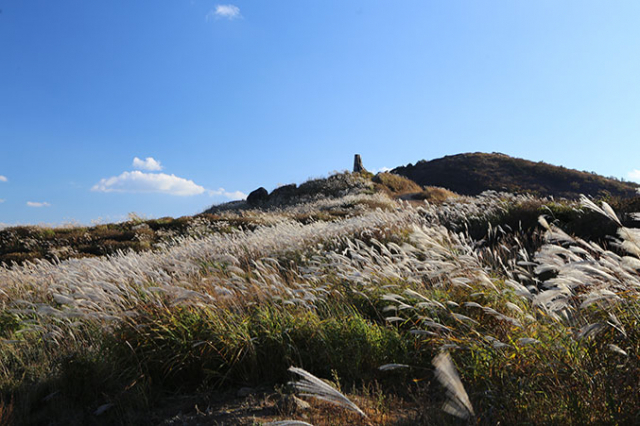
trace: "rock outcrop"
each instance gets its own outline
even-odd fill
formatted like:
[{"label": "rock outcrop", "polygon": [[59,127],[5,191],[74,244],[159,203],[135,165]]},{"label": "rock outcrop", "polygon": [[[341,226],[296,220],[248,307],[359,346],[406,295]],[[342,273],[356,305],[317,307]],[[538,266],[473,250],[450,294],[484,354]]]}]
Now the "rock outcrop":
[{"label": "rock outcrop", "polygon": [[247,203],[251,206],[258,206],[266,203],[269,197],[269,193],[264,187],[260,187],[249,194],[247,198]]},{"label": "rock outcrop", "polygon": [[269,200],[270,204],[276,205],[280,205],[285,204],[290,202],[298,196],[296,183],[281,186],[273,190],[269,196]]}]

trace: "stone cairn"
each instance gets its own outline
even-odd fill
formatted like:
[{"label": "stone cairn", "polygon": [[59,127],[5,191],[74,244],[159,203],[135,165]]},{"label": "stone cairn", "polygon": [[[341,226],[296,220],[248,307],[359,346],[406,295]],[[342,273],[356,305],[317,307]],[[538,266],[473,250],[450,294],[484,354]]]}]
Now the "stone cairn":
[{"label": "stone cairn", "polygon": [[354,161],[353,173],[360,173],[366,171],[363,166],[362,160],[360,155],[359,154],[355,154]]}]

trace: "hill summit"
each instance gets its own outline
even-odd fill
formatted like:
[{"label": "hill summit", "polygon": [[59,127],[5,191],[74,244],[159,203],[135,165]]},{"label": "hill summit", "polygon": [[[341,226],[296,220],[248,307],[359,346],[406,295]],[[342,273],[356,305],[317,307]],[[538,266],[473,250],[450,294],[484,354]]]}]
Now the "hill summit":
[{"label": "hill summit", "polygon": [[530,193],[541,196],[549,196],[569,198],[577,198],[582,194],[600,197],[612,196],[621,197],[630,197],[637,196],[640,185],[611,178],[607,178],[593,173],[569,169],[563,167],[511,157],[500,153],[481,153],[477,152],[449,156],[429,161],[421,160],[414,165],[410,164],[395,168],[391,172],[410,179],[422,186],[439,186],[466,195],[476,195],[486,190],[506,191],[514,193]]}]

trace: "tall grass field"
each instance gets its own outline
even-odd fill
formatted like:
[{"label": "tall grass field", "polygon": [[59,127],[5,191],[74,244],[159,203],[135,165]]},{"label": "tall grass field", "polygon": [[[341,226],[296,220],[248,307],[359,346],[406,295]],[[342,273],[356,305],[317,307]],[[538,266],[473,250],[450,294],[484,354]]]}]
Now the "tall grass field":
[{"label": "tall grass field", "polygon": [[[166,425],[288,425],[640,424],[640,230],[636,229],[640,215],[597,200],[563,201],[492,192],[470,197],[432,188],[415,197],[394,197],[393,189],[382,191],[373,181],[354,190],[305,199],[282,207],[230,209],[191,219],[185,228],[139,249],[124,248],[98,256],[45,257],[5,263],[0,269],[0,424],[35,425],[161,424]],[[149,235],[141,220],[130,231]]]}]

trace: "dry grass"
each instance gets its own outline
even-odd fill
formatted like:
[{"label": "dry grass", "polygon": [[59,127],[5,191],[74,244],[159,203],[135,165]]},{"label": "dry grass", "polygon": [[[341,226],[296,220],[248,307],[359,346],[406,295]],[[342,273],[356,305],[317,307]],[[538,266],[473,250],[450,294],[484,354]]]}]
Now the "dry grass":
[{"label": "dry grass", "polygon": [[394,197],[399,197],[403,195],[418,193],[422,191],[422,187],[414,182],[401,176],[385,172],[383,173],[379,173],[373,177],[373,182],[376,183],[378,188],[388,194]]},{"label": "dry grass", "polygon": [[[615,243],[607,247],[567,234],[554,224],[543,223],[540,245],[528,247],[521,233],[491,226],[489,236],[502,235],[495,246],[483,246],[463,230],[472,220],[497,216],[519,205],[534,205],[531,198],[492,193],[477,197],[460,197],[415,208],[382,195],[355,194],[269,211],[226,212],[220,219],[252,222],[255,226],[212,232],[204,225],[151,251],[54,262],[38,261],[0,270],[0,366],[0,391],[16,424],[40,424],[49,418],[64,424],[162,423],[151,415],[171,397],[230,391],[239,387],[282,386],[292,378],[287,370],[294,365],[333,384],[366,413],[366,418],[335,406],[318,405],[297,417],[313,424],[453,424],[456,420],[439,408],[447,401],[477,423],[638,423],[637,388],[640,378],[640,236],[637,229],[620,226]],[[449,363],[435,362],[445,388],[435,379],[433,361],[443,350],[450,353]],[[259,419],[280,420],[293,413],[268,411]],[[608,206],[594,208],[609,221],[617,217]],[[382,371],[378,366],[399,363],[405,367]]]},{"label": "dry grass", "polygon": [[424,200],[434,203],[442,203],[452,198],[460,197],[455,193],[444,188],[438,187],[426,186],[422,192],[416,194],[411,198],[415,199]]}]

